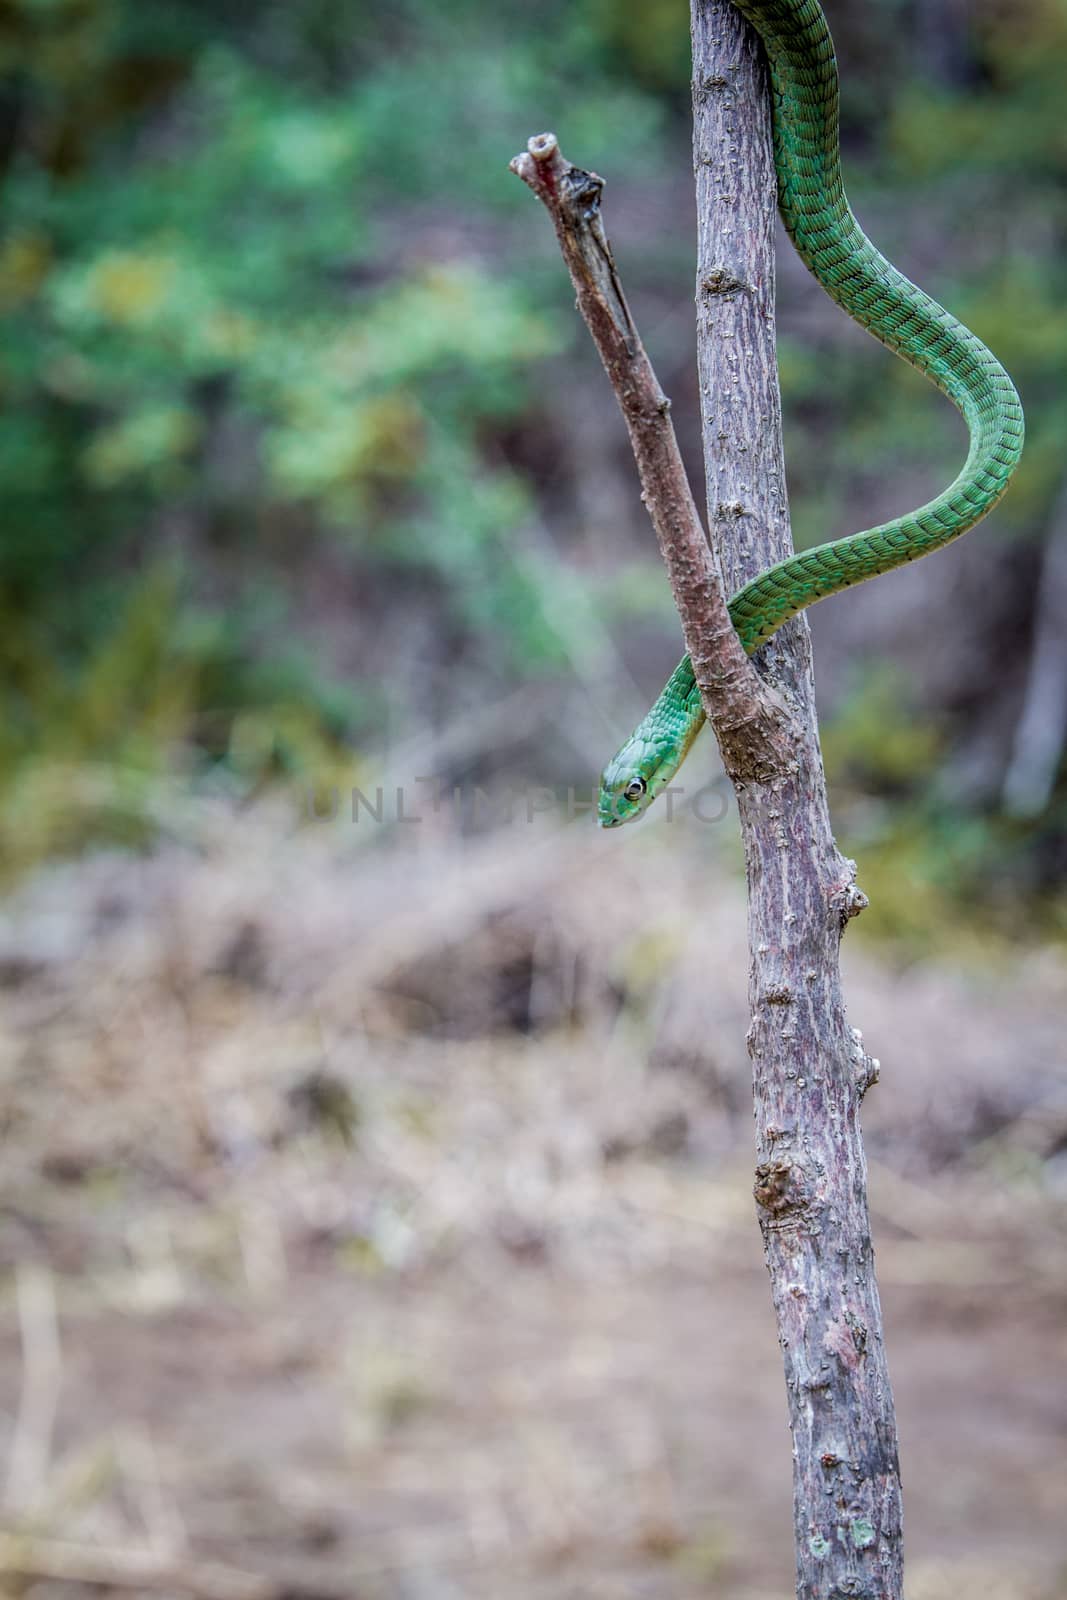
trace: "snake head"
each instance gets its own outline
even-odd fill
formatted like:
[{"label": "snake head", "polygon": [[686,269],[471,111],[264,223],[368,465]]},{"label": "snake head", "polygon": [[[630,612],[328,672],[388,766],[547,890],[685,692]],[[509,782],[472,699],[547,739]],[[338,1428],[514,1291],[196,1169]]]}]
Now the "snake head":
[{"label": "snake head", "polygon": [[617,827],[640,816],[669,779],[658,781],[662,768],[662,757],[644,741],[634,737],[626,743],[607,765],[600,779],[597,809],[598,825],[605,828]]}]

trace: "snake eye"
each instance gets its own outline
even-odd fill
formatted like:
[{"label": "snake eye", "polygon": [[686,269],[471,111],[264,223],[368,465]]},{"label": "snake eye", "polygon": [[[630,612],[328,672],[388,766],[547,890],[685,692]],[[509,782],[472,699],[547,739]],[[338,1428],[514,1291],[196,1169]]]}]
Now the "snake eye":
[{"label": "snake eye", "polygon": [[636,802],[642,798],[647,791],[647,783],[643,777],[638,776],[632,779],[626,786],[623,792],[626,800],[630,802]]}]

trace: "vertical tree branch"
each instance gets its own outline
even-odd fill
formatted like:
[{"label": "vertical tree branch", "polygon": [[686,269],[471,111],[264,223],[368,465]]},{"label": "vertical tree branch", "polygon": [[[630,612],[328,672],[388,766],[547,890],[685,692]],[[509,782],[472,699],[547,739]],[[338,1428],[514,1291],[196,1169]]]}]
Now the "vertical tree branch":
[{"label": "vertical tree branch", "polygon": [[[784,1362],[793,1441],[797,1596],[804,1600],[899,1600],[902,1590],[901,1505],[896,1432],[873,1259],[858,1108],[878,1069],[847,1024],[839,973],[839,944],[848,919],[866,904],[831,832],[815,714],[809,629],[802,616],[782,629],[756,656],[757,668],[791,707],[796,740],[794,769],[765,782],[736,783],[749,884],[750,998],[757,1148],[756,1197]],[[694,141],[698,218],[698,355],[712,537],[730,592],[791,552],[774,334],[774,233],[776,186],[771,150],[769,82],[757,37],[727,0],[693,0]]]},{"label": "vertical tree branch", "polygon": [[511,165],[548,208],[586,320],[621,406],[707,712],[737,791],[748,874],[751,1026],[747,1037],[754,1067],[757,1140],[756,1197],[783,1353],[792,1430],[798,1600],[900,1600],[902,1579],[900,1490],[894,1417],[874,1270],[858,1107],[879,1069],[847,1022],[840,983],[839,950],[843,928],[867,904],[832,837],[815,715],[809,630],[803,617],[783,628],[749,663],[729,623],[725,596],[790,553],[774,331],[774,229],[776,186],[771,154],[769,84],[757,39],[727,0],[693,0],[695,148],[698,198],[698,347],[713,553],[704,538],[662,395],[626,303],[600,215],[601,180],[563,159],[553,135],[538,135]]}]

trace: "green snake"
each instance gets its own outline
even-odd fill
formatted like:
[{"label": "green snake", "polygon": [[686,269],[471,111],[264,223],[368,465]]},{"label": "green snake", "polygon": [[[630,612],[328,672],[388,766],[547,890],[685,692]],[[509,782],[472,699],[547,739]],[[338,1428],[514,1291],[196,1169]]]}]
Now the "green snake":
[{"label": "green snake", "polygon": [[[963,468],[951,485],[929,503],[890,522],[798,553],[761,574],[731,598],[728,613],[749,655],[790,619],[818,600],[936,550],[971,529],[1000,499],[1020,458],[1024,433],[1021,403],[1004,368],[977,337],[901,273],[868,240],[849,207],[840,170],[838,73],[828,25],[817,0],[734,0],[760,36],[768,58],[773,95],[773,142],[780,214],[800,257],[836,303],[885,345],[923,373],[956,404],[967,423],[971,445]],[[635,819],[670,784],[705,719],[689,657],[684,657],[654,705],[602,774],[598,805],[599,824],[609,827]]]}]

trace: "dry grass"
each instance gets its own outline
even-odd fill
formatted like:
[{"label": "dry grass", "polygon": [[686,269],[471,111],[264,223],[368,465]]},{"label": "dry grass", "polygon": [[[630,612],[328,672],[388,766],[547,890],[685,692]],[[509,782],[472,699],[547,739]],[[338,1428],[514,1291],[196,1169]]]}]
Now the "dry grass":
[{"label": "dry grass", "polygon": [[[790,1592],[788,1446],[774,1337],[751,1205],[742,900],[735,880],[706,858],[707,832],[649,828],[624,840],[531,826],[463,839],[442,825],[373,839],[343,824],[304,828],[268,803],[247,814],[207,813],[186,836],[139,862],[114,856],[48,871],[11,900],[0,933],[4,1147],[0,1255],[7,1274],[0,1312],[0,1460],[7,1469],[3,1593],[49,1600],[83,1592],[211,1597],[607,1597],[751,1600]],[[1053,1600],[1067,1580],[1063,1247],[1067,1122],[1059,958],[1029,951],[1011,973],[894,972],[853,951],[848,986],[853,1017],[884,1069],[867,1114],[880,1268],[905,1449],[913,1600],[995,1592],[1003,1600]]]}]

